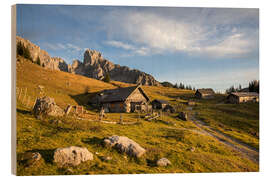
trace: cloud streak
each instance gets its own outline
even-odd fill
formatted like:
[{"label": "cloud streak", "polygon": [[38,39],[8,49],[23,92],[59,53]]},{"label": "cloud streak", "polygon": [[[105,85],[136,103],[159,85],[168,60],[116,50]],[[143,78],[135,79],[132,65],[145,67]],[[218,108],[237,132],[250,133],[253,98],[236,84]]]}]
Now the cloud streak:
[{"label": "cloud streak", "polygon": [[[129,50],[135,51],[141,48],[148,49],[148,52],[155,53],[155,54],[167,52],[178,53],[187,53],[191,55],[206,56],[213,58],[223,58],[246,57],[255,54],[258,50],[258,38],[259,40],[258,26],[256,23],[256,17],[258,18],[258,10],[226,10],[219,13],[215,11],[208,11],[204,10],[193,13],[186,13],[191,16],[180,14],[178,18],[168,18],[161,13],[157,13],[146,11],[126,11],[112,11],[109,16],[106,17],[104,21],[109,30],[108,35],[111,39],[108,44],[109,45]],[[251,25],[246,22],[249,18],[255,22]],[[125,41],[130,41],[128,45],[123,42]],[[239,15],[239,11],[244,13]]]},{"label": "cloud streak", "polygon": [[82,51],[83,49],[84,48],[80,48],[80,47],[70,43],[65,44],[61,43],[50,43],[46,42],[46,43],[41,44],[46,48],[50,50],[56,51],[61,50],[77,51]]}]

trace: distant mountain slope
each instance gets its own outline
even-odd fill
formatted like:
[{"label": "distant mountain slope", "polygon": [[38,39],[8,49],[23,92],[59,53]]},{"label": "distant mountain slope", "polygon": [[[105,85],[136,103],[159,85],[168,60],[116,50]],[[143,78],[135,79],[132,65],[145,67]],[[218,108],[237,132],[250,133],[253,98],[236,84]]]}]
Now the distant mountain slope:
[{"label": "distant mountain slope", "polygon": [[59,57],[50,57],[50,55],[44,50],[43,50],[38,46],[26,39],[16,36],[16,43],[21,42],[25,47],[29,49],[30,53],[31,56],[34,62],[36,62],[39,56],[40,60],[40,65],[47,69],[49,69],[63,71],[67,72],[68,70],[68,66],[66,62],[62,59]]},{"label": "distant mountain slope", "polygon": [[32,58],[35,63],[39,56],[41,66],[47,69],[58,70],[72,73],[77,74],[96,79],[101,80],[109,73],[111,80],[123,82],[127,83],[147,85],[154,86],[159,86],[161,85],[154,77],[149,74],[135,69],[131,69],[126,66],[122,66],[115,64],[108,60],[103,58],[100,52],[93,50],[87,49],[84,53],[84,57],[83,62],[78,60],[74,60],[72,64],[68,65],[64,60],[59,57],[51,57],[47,52],[43,50],[38,46],[27,40],[17,36],[16,39],[17,43],[22,42],[24,46],[28,48],[30,52]]}]

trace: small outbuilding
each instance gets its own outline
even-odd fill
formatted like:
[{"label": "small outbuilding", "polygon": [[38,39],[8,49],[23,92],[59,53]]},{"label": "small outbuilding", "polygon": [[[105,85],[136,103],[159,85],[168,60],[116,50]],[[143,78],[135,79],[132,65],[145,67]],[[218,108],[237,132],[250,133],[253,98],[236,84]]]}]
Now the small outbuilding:
[{"label": "small outbuilding", "polygon": [[153,100],[151,104],[152,104],[153,109],[163,109],[168,105],[169,105],[168,101],[158,99],[154,99],[156,100]]},{"label": "small outbuilding", "polygon": [[255,92],[232,92],[234,93],[230,93],[227,97],[228,102],[233,103],[237,103],[254,102],[259,102],[259,94]]},{"label": "small outbuilding", "polygon": [[197,89],[195,93],[195,97],[202,99],[213,98],[215,94],[214,90],[210,88],[206,88],[204,89]]},{"label": "small outbuilding", "polygon": [[143,90],[139,84],[138,86],[134,86],[122,88],[113,89],[105,90],[99,93],[93,98],[92,98],[90,102],[94,104],[97,104],[104,108],[105,112],[118,112],[116,113],[125,112],[134,112],[138,110],[143,111],[147,111],[152,107],[148,105],[149,99],[149,98]]}]

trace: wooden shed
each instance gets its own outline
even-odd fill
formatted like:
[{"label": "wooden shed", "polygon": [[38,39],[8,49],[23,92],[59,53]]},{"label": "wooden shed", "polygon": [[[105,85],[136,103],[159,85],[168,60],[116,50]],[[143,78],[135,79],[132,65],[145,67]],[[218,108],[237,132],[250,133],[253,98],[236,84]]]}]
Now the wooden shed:
[{"label": "wooden shed", "polygon": [[259,102],[259,94],[255,92],[232,92],[234,93],[230,93],[227,97],[228,102],[233,103],[237,103],[254,102]]},{"label": "wooden shed", "polygon": [[215,92],[214,91],[214,90],[210,88],[206,88],[204,89],[197,89],[197,91],[195,93],[195,97],[200,98],[201,98],[205,99],[214,97]]},{"label": "wooden shed", "polygon": [[94,97],[94,102],[95,100],[97,104],[99,104],[104,108],[105,112],[119,112],[117,113],[124,112],[134,112],[137,110],[147,110],[151,108],[148,104],[149,100],[149,98],[143,90],[139,84],[138,86],[136,86],[121,88],[107,90],[101,91],[103,92],[98,93],[96,97]]},{"label": "wooden shed", "polygon": [[156,99],[151,102],[153,109],[163,109],[167,106],[165,105],[169,105],[168,101],[157,99]]}]

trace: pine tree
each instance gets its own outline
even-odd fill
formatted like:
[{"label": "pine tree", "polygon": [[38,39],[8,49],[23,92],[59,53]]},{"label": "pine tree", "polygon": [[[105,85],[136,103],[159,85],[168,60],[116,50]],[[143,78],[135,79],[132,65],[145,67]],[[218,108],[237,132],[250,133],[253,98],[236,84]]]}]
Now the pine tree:
[{"label": "pine tree", "polygon": [[41,62],[39,57],[38,55],[36,62],[38,65],[41,65]]},{"label": "pine tree", "polygon": [[31,60],[32,60],[32,57],[31,57],[29,49],[26,47],[24,47],[24,51],[23,54],[24,58]]},{"label": "pine tree", "polygon": [[103,81],[109,83],[110,81],[110,77],[109,73],[106,73],[105,77],[104,77]]},{"label": "pine tree", "polygon": [[23,56],[24,52],[24,47],[22,43],[21,42],[21,41],[17,43],[17,55]]}]

